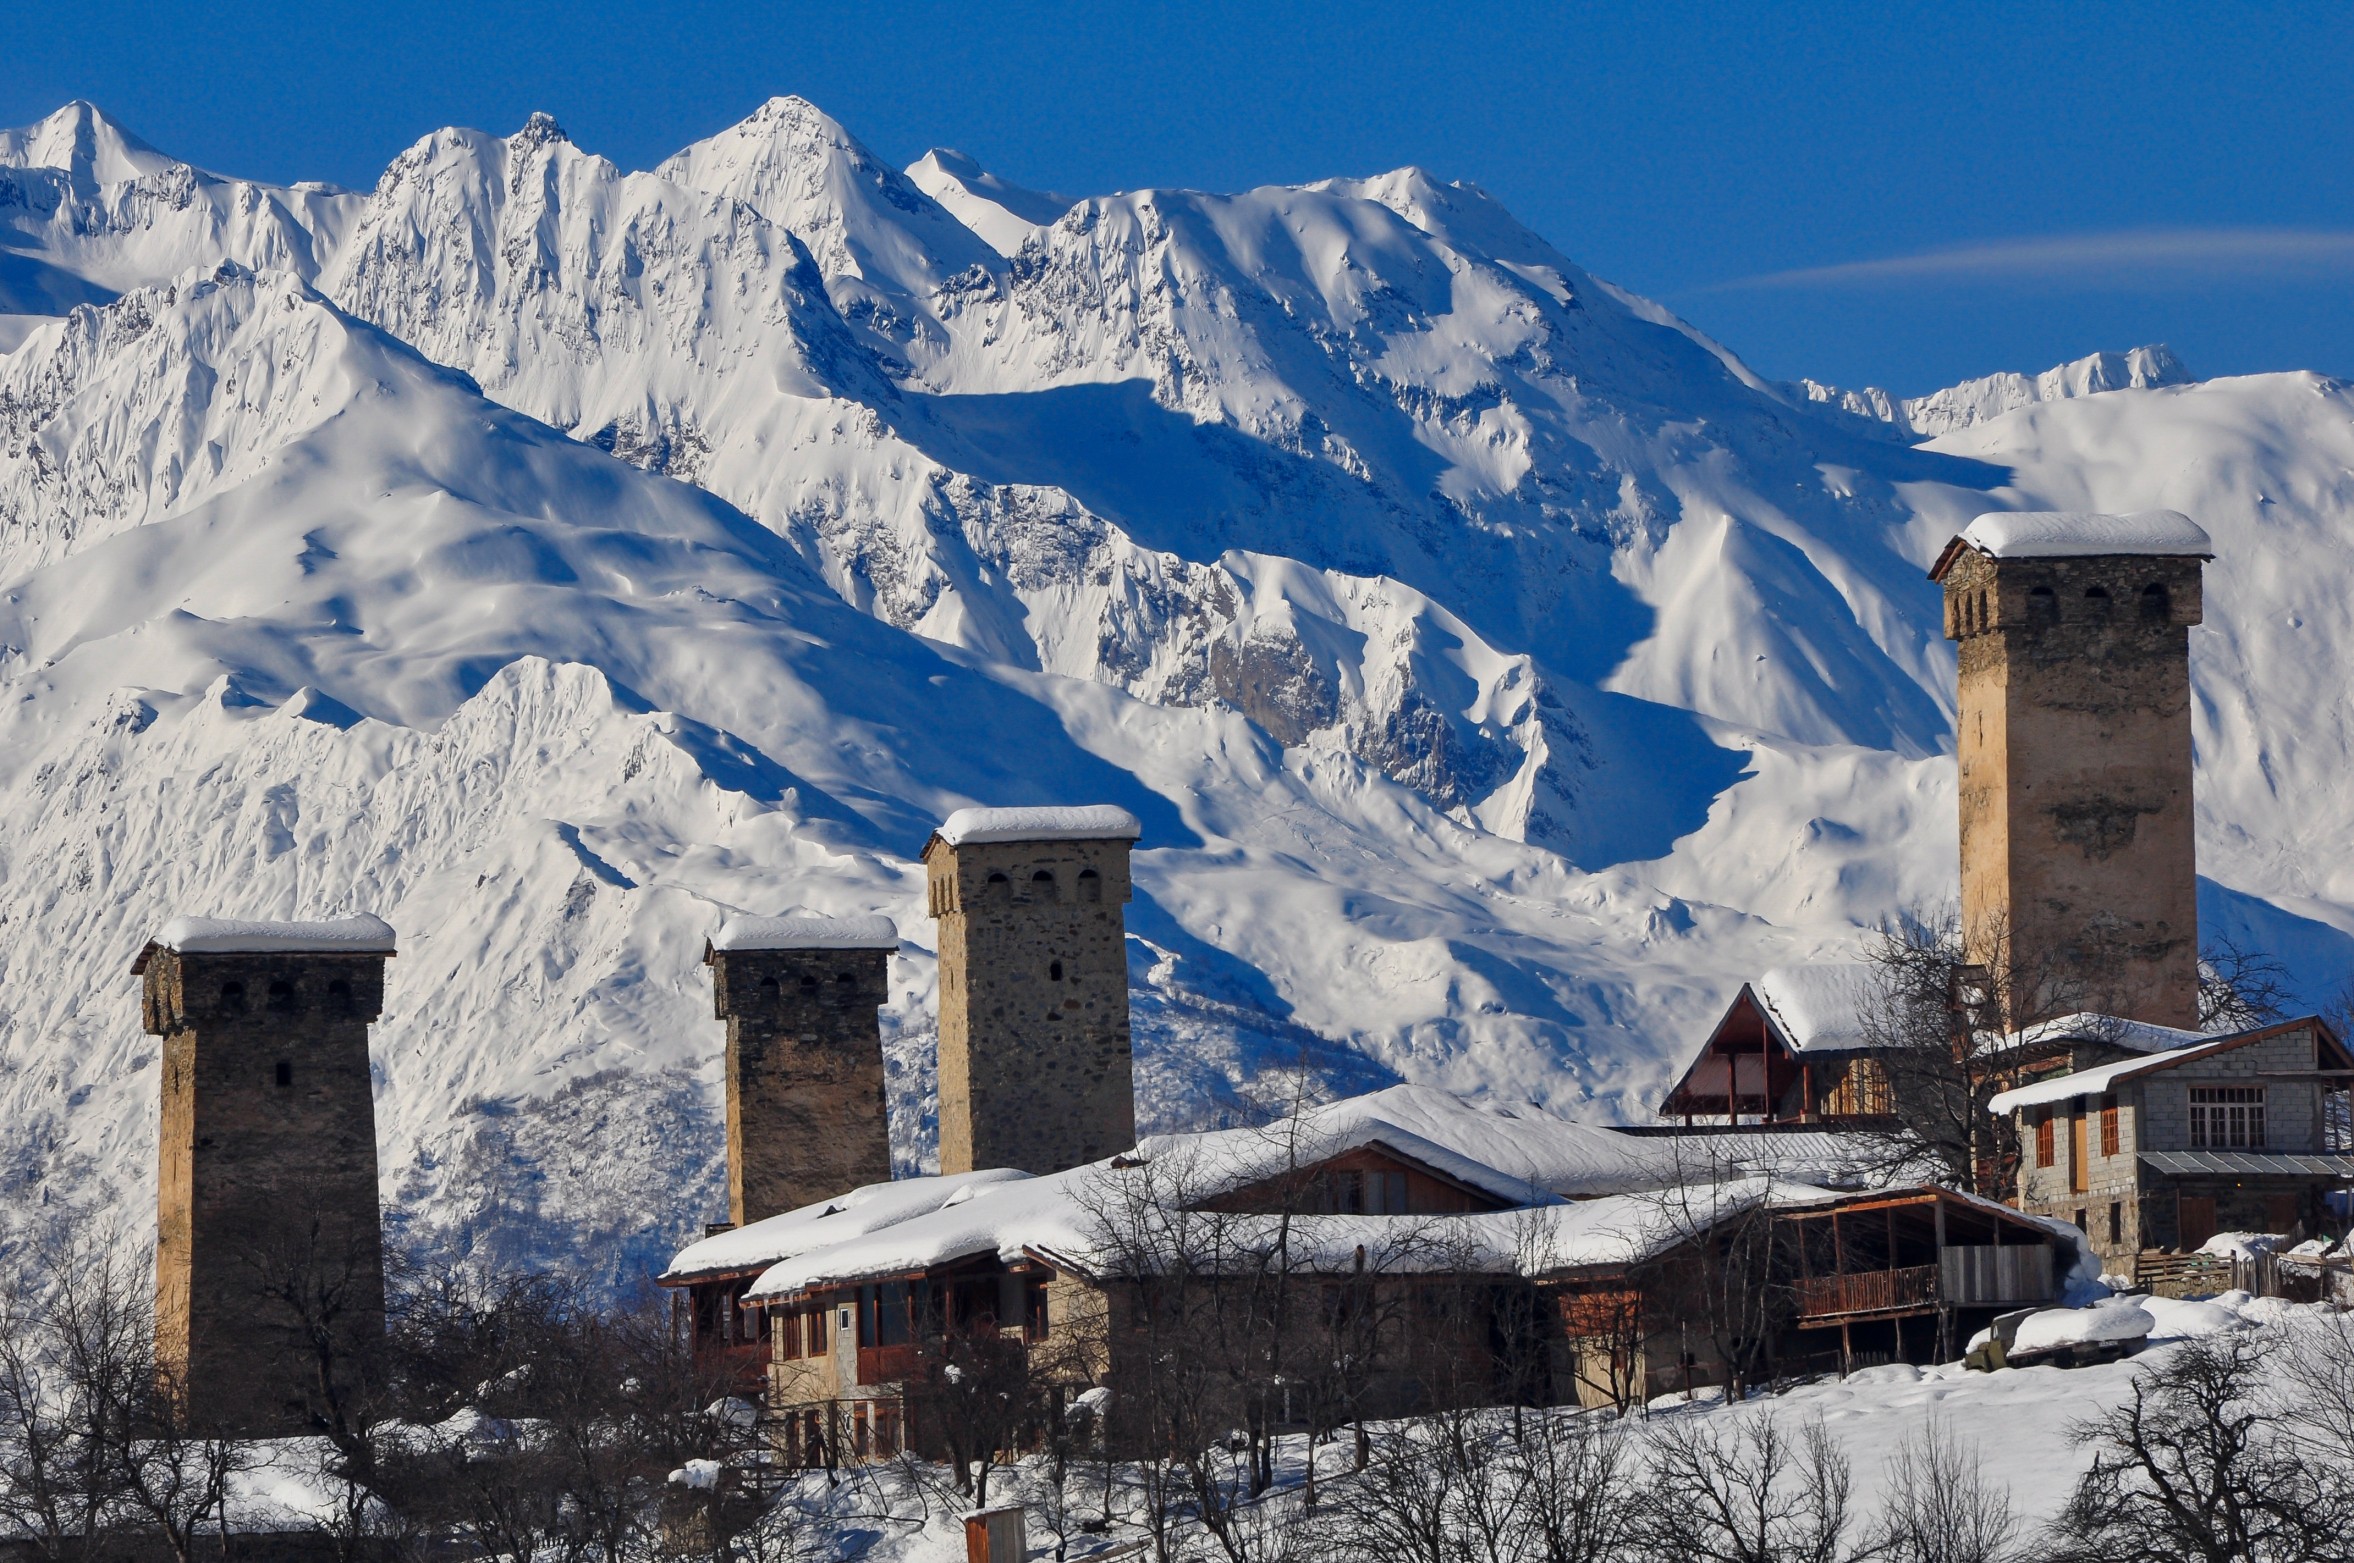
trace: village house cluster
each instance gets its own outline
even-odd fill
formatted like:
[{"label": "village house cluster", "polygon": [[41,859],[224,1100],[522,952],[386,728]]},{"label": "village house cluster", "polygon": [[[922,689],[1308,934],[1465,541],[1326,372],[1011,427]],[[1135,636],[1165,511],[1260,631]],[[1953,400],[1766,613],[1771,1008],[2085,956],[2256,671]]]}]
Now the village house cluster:
[{"label": "village house cluster", "polygon": [[[1827,964],[1767,972],[1744,986],[1663,1100],[1657,1124],[1608,1128],[1412,1085],[1298,1110],[1265,1125],[1137,1138],[1123,912],[1138,821],[1111,806],[957,810],[923,849],[939,966],[938,1174],[891,1178],[879,1022],[900,930],[882,918],[727,918],[705,952],[725,1041],[728,1218],[677,1254],[664,1274],[696,1352],[761,1400],[785,1459],[825,1464],[956,1445],[977,1377],[1042,1374],[1117,1437],[1143,1437],[1185,1385],[1217,1413],[1320,1426],[1463,1398],[1626,1405],[1673,1390],[1869,1361],[1950,1359],[2000,1313],[2061,1298],[2072,1281],[2153,1274],[2223,1230],[2334,1234],[2354,1158],[2333,1139],[2354,1059],[2317,1017],[2218,1034],[2201,1030],[2187,654],[2209,542],[2183,516],[2000,514],[1977,519],[1936,562],[1959,662],[1961,920],[1952,1045],[1991,1056],[2001,1090],[1972,1110],[2014,1129],[2022,1152],[1999,1201],[1947,1186],[1902,1159],[1904,1064],[1875,967]],[[319,1358],[253,1306],[254,1256],[344,1288],[336,1318],[359,1356],[384,1313],[366,1027],[379,1010],[392,929],[361,917],[311,925],[175,920],[140,956],[147,1028],[166,1038],[159,1182],[158,1347],[196,1397],[260,1432],[300,1422]]]}]

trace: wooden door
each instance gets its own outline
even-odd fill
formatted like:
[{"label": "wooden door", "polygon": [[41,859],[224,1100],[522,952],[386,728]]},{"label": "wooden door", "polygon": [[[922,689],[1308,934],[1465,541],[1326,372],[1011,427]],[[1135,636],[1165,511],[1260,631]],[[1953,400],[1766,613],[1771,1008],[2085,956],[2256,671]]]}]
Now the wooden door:
[{"label": "wooden door", "polygon": [[2188,1253],[2199,1248],[2216,1233],[2216,1202],[2213,1196],[2178,1195],[2178,1250]]},{"label": "wooden door", "polygon": [[2089,1188],[2089,1116],[2081,1111],[2072,1115],[2070,1186],[2072,1192],[2083,1193]]}]

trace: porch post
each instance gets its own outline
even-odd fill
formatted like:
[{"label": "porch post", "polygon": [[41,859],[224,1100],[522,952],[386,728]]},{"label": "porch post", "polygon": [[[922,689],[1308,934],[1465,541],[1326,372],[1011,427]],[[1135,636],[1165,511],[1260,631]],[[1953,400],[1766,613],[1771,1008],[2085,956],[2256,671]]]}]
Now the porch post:
[{"label": "porch post", "polygon": [[1934,1284],[1937,1301],[1937,1333],[1935,1347],[1936,1359],[1941,1363],[1950,1357],[1952,1348],[1953,1324],[1951,1305],[1944,1282],[1944,1262],[1948,1245],[1945,1203],[1941,1194],[1933,1199],[1936,1273]]}]

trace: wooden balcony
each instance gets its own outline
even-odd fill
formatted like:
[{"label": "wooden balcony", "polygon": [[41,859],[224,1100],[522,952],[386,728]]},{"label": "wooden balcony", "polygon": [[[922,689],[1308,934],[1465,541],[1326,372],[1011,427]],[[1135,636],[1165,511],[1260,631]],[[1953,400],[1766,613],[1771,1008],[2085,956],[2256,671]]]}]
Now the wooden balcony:
[{"label": "wooden balcony", "polygon": [[2046,1301],[2054,1295],[2051,1248],[2042,1244],[1956,1245],[1943,1250],[1941,1264],[1835,1274],[1804,1279],[1797,1284],[1801,1319],[1819,1320],[1927,1310],[1945,1304],[1962,1307],[2007,1306]]},{"label": "wooden balcony", "polygon": [[1930,1265],[1889,1270],[1846,1273],[1802,1279],[1797,1287],[1801,1319],[1817,1319],[1914,1310],[1934,1306],[1938,1298],[1938,1266]]}]

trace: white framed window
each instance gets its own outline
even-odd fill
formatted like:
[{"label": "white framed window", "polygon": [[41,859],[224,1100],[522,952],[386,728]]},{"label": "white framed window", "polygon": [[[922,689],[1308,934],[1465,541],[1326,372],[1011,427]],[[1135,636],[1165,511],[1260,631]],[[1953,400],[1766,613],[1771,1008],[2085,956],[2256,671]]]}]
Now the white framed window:
[{"label": "white framed window", "polygon": [[2190,1143],[2193,1148],[2264,1148],[2267,1144],[2265,1113],[2265,1088],[2245,1086],[2190,1087]]}]

